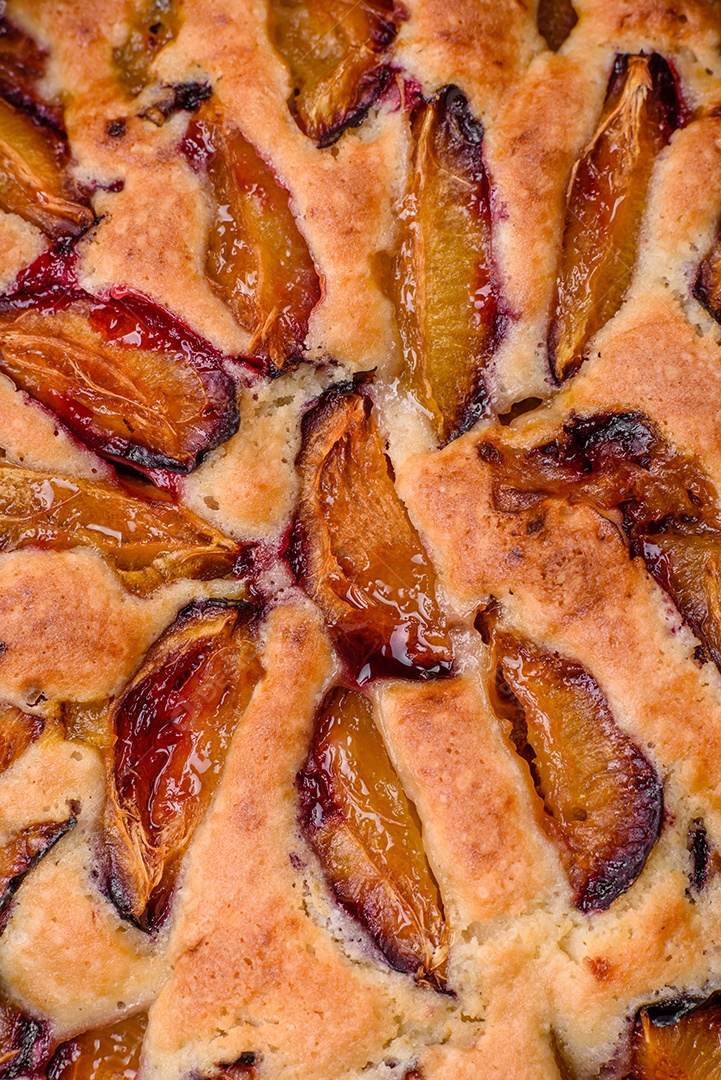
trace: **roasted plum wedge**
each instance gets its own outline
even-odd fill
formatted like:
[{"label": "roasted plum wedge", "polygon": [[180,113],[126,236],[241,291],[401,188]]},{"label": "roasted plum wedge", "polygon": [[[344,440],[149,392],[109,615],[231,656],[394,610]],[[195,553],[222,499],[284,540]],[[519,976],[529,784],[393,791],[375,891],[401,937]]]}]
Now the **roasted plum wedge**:
[{"label": "roasted plum wedge", "polygon": [[634,1030],[631,1065],[625,1080],[715,1080],[721,1073],[721,1003],[716,996],[697,1006],[690,1003],[677,1009],[642,1009],[637,1018]]},{"label": "roasted plum wedge", "polygon": [[366,927],[391,966],[439,989],[445,989],[448,951],[448,934],[442,911],[440,897],[425,856],[419,826],[386,751],[367,698],[357,692],[336,687],[323,700],[308,761],[298,777],[302,822],[333,890],[344,906]]},{"label": "roasted plum wedge", "polygon": [[133,97],[138,95],[150,81],[152,64],[160,50],[174,40],[181,26],[180,0],[135,0],[134,7],[129,23],[128,32],[122,44],[113,50],[113,61],[118,80],[127,94]]},{"label": "roasted plum wedge", "polygon": [[30,470],[6,462],[0,465],[0,553],[31,548],[60,550],[83,546],[99,551],[119,575],[125,586],[133,592],[146,593],[160,585],[182,578],[207,579],[225,577],[237,571],[242,557],[242,549],[183,506],[133,496],[119,485]]},{"label": "roasted plum wedge", "polygon": [[700,265],[697,277],[694,286],[694,294],[700,302],[718,322],[721,322],[721,230],[717,235],[713,246]]},{"label": "roasted plum wedge", "polygon": [[47,1080],[135,1080],[140,1064],[140,1055],[148,1017],[140,1012],[103,1028],[89,1031],[61,1044],[55,1051],[48,1065],[46,1073]]},{"label": "roasted plum wedge", "polygon": [[427,679],[452,673],[452,651],[447,622],[435,598],[436,579],[432,564],[397,494],[367,394],[347,387],[328,391],[303,419],[301,448],[297,461],[301,482],[299,505],[290,542],[290,561],[300,583],[321,608],[352,677],[361,682],[380,673]]},{"label": "roasted plum wedge", "polygon": [[491,699],[496,714],[510,725],[510,737],[519,756],[525,760],[538,798],[539,820],[544,831],[557,845],[578,908],[585,913],[605,910],[637,880],[658,837],[663,813],[663,789],[656,771],[633,742],[616,725],[605,697],[593,677],[576,661],[548,651],[510,631],[503,629],[491,613],[486,624],[492,655]]},{"label": "roasted plum wedge", "polygon": [[74,804],[68,817],[60,822],[55,820],[33,823],[13,831],[0,844],[0,931],[4,928],[13,898],[26,877],[50,851],[58,841],[76,826],[80,805]]},{"label": "roasted plum wedge", "polygon": [[45,1075],[45,1067],[50,1053],[51,1043],[51,1034],[49,1025],[45,1022],[27,1015],[7,1000],[0,999],[0,1080],[41,1080]]},{"label": "roasted plum wedge", "polygon": [[60,128],[62,124],[62,111],[59,105],[43,99],[38,92],[38,83],[46,76],[46,52],[29,36],[3,15],[0,19],[0,97],[51,127]]},{"label": "roasted plum wedge", "polygon": [[14,706],[7,704],[0,704],[0,774],[8,770],[43,733],[46,725],[44,719],[23,712]]},{"label": "roasted plum wedge", "polygon": [[20,216],[53,240],[78,237],[94,223],[94,215],[88,198],[68,172],[69,153],[66,139],[56,130],[40,122],[17,107],[0,98],[0,209]]},{"label": "roasted plum wedge", "polygon": [[642,413],[630,412],[571,417],[556,438],[540,446],[522,450],[479,445],[479,451],[492,465],[494,473],[494,499],[498,510],[512,508],[521,493],[526,499],[554,493],[573,502],[586,501],[603,512],[617,510],[621,513],[632,556],[641,556],[653,577],[668,592],[686,622],[702,643],[699,659],[712,659],[721,669],[721,604],[719,598],[719,576],[721,564],[721,506],[713,483],[693,458],[674,448]]},{"label": "roasted plum wedge", "polygon": [[141,294],[118,288],[105,297],[91,295],[78,285],[73,253],[58,249],[45,253],[20,276],[14,291],[0,298],[0,371],[57,416],[75,436],[104,457],[130,465],[162,484],[162,472],[188,473],[206,453],[230,437],[240,424],[233,381],[224,369],[222,355],[189,328]]},{"label": "roasted plum wedge", "polygon": [[414,145],[411,181],[400,212],[401,243],[393,265],[393,292],[404,356],[404,380],[429,414],[442,444],[471,426],[486,408],[485,370],[495,347],[497,305],[493,281],[489,184],[483,161],[483,128],[472,115],[467,100],[458,88],[451,85],[413,111],[412,126]]},{"label": "roasted plum wedge", "polygon": [[389,84],[393,74],[389,63],[392,46],[405,12],[395,0],[364,0],[360,3],[349,0],[270,0],[269,26],[275,47],[288,64],[293,90],[288,104],[301,130],[320,147],[332,146],[348,127],[358,126]]},{"label": "roasted plum wedge", "polygon": [[36,85],[45,74],[45,55],[31,39],[6,19],[0,17],[0,209],[20,216],[54,240],[78,237],[94,223],[94,217],[87,194],[69,173],[70,153],[59,106],[40,97]]},{"label": "roasted plum wedge", "polygon": [[206,275],[221,299],[228,305],[240,326],[252,336],[248,355],[265,368],[278,371],[302,358],[309,317],[321,296],[320,280],[305,240],[301,235],[289,204],[289,193],[241,132],[229,128],[210,112],[191,123],[183,146],[193,166],[205,170],[215,209],[207,244]]},{"label": "roasted plum wedge", "polygon": [[134,680],[111,708],[115,742],[107,753],[108,793],[105,822],[105,841],[108,855],[107,888],[120,913],[149,930],[156,928],[167,914],[180,862],[208,805],[219,778],[230,742],[262,671],[255,638],[255,608],[218,601],[198,601],[184,610],[151,650]]},{"label": "roasted plum wedge", "polygon": [[667,143],[679,122],[680,104],[674,77],[667,62],[656,53],[618,56],[612,73],[602,114],[596,133],[574,168],[568,190],[565,228],[549,340],[549,356],[553,373],[560,382],[574,373],[585,358],[588,342],[619,309],[632,276],[648,186],[656,156]]}]

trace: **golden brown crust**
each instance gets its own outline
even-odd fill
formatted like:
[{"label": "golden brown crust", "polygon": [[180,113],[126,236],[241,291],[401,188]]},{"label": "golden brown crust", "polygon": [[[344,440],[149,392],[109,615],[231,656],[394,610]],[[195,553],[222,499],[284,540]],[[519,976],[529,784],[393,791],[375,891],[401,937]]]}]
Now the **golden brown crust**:
[{"label": "golden brown crust", "polygon": [[407,6],[410,17],[400,36],[400,56],[406,67],[433,91],[448,83],[455,83],[468,94],[478,114],[483,118],[497,106],[499,100],[523,71],[542,43],[537,34],[530,5],[516,2],[500,6],[489,0],[466,0],[450,5],[440,0],[409,0]]},{"label": "golden brown crust", "polygon": [[527,788],[523,785],[490,708],[470,678],[421,687],[396,682],[380,693],[380,718],[383,731],[404,787],[414,802],[424,826],[424,840],[437,877],[452,927],[487,923],[500,916],[519,916],[556,886],[557,870],[555,857],[536,828]]},{"label": "golden brown crust", "polygon": [[[382,47],[386,82],[362,123],[322,150],[303,134],[290,109],[291,73],[272,41],[268,0],[183,0],[174,40],[156,51],[139,94],[125,92],[113,64],[145,0],[14,0],[8,14],[48,50],[42,93],[63,103],[73,177],[87,185],[97,221],[77,243],[79,284],[94,293],[127,288],[147,295],[221,352],[237,393],[241,426],[184,477],[151,474],[167,497],[196,512],[240,546],[227,578],[163,585],[141,600],[91,547],[0,553],[0,698],[45,719],[46,730],[0,776],[0,846],[15,830],[72,815],[76,823],[19,886],[3,925],[0,900],[0,993],[50,1026],[52,1043],[134,1012],[151,1011],[139,1080],[201,1080],[253,1053],[258,1080],[444,1080],[483,1077],[553,1080],[619,1073],[632,1017],[645,1004],[720,988],[721,792],[719,785],[721,678],[672,601],[629,550],[620,515],[556,493],[510,509],[494,499],[492,461],[479,456],[479,444],[516,451],[549,441],[578,416],[641,411],[674,449],[691,456],[721,492],[721,330],[693,293],[700,262],[714,243],[721,213],[721,21],[716,0],[574,0],[578,21],[556,53],[544,46],[532,2],[405,0],[404,13],[379,3],[399,35]],[[400,785],[413,805],[429,865],[438,885],[450,944],[447,995],[389,966],[371,937],[339,901],[302,827],[296,776],[307,763],[318,706],[327,688],[353,683],[329,638],[328,624],[292,576],[303,455],[302,418],[324,392],[361,372],[375,372],[361,390],[377,426],[388,490],[399,494],[439,577],[438,593],[420,598],[453,645],[445,666],[364,684]],[[118,915],[101,828],[106,794],[101,761],[116,753],[108,699],[125,693],[154,643],[189,602],[251,596],[264,673],[237,728],[210,807],[189,844],[166,921],[150,935]],[[438,452],[422,407],[399,382],[403,357],[390,281],[410,179],[413,105],[453,82],[468,98],[466,142],[480,139],[489,182],[496,348],[484,380],[486,413],[476,429]],[[578,910],[557,845],[541,825],[548,808],[494,696],[500,692],[476,615],[493,597],[507,630],[582,668],[607,704],[614,723],[647,759],[664,791],[665,818],[640,874],[603,912]],[[573,169],[596,130],[618,53],[662,53],[679,83],[683,120],[653,164],[630,287],[613,319],[590,341],[580,371],[560,386],[549,369],[547,341]],[[197,101],[157,110],[186,83],[212,95],[213,113],[252,144],[288,192],[290,208],[317,269],[321,293],[300,352],[280,375],[238,363],[251,341],[205,275],[209,232],[222,215],[203,167],[183,141]],[[34,471],[109,480],[114,466],[72,438],[56,418],[0,377],[0,456]],[[18,216],[0,214],[3,293],[50,242]],[[366,555],[379,507],[370,500],[343,523],[338,566]],[[700,821],[710,854],[697,875],[689,838]],[[547,403],[505,426],[495,416],[535,397]],[[367,594],[390,609],[384,581],[371,579]],[[123,467],[118,475],[137,492],[138,479]]]}]

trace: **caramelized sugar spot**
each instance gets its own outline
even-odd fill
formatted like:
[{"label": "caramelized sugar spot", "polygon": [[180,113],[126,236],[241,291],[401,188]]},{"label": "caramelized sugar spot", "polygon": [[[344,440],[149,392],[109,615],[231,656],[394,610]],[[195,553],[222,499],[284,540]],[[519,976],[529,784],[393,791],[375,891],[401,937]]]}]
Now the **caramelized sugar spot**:
[{"label": "caramelized sugar spot", "polygon": [[657,153],[665,146],[679,121],[679,101],[673,76],[667,63],[659,54],[619,56],[611,77],[601,121],[590,144],[574,168],[569,187],[566,221],[553,317],[549,335],[549,353],[554,374],[560,381],[575,372],[583,360],[588,342],[619,309],[634,270],[639,232],[650,178]]},{"label": "caramelized sugar spot", "polygon": [[24,713],[19,709],[9,704],[0,704],[0,774],[9,769],[42,734],[45,728],[45,721],[41,718]]},{"label": "caramelized sugar spot", "polygon": [[139,1069],[142,1044],[147,1024],[147,1015],[136,1014],[105,1027],[86,1032],[60,1045],[54,1053],[47,1070],[47,1080],[135,1080]]},{"label": "caramelized sugar spot", "polygon": [[237,545],[184,507],[130,495],[118,485],[56,475],[50,472],[37,472],[7,463],[0,465],[0,551],[7,552],[30,547],[57,550],[88,546],[102,553],[132,592],[143,593],[183,577],[203,580],[226,576],[236,570],[241,553]]},{"label": "caramelized sugar spot", "polygon": [[604,910],[637,879],[659,834],[663,809],[663,789],[657,774],[636,745],[616,727],[605,697],[594,679],[576,662],[540,648],[531,642],[493,625],[490,635],[495,677],[491,687],[492,703],[497,714],[510,723],[513,743],[520,756],[526,760],[539,800],[539,820],[545,832],[558,846],[576,905],[584,912]]},{"label": "caramelized sugar spot", "polygon": [[142,471],[161,470],[188,473],[206,452],[235,433],[239,424],[234,382],[222,368],[222,356],[189,329],[142,295],[123,290],[104,298],[90,295],[78,287],[73,254],[54,251],[42,255],[21,277],[14,292],[0,299],[0,370],[51,411],[82,441],[107,458],[128,462]]},{"label": "caramelized sugar spot", "polygon": [[669,1023],[666,1017],[651,1017],[646,1009],[641,1010],[634,1031],[632,1063],[627,1080],[715,1080],[721,1073],[721,1003],[715,998],[706,1003],[684,1013],[674,1022]]},{"label": "caramelized sugar spot", "polygon": [[177,37],[181,23],[180,3],[176,0],[136,0],[130,21],[128,34],[123,44],[113,50],[113,60],[118,79],[125,92],[132,96],[138,95],[151,80],[150,68],[160,50]]},{"label": "caramelized sugar spot", "polygon": [[346,128],[359,125],[369,109],[384,91],[392,76],[389,64],[390,54],[400,21],[406,16],[396,0],[363,0],[362,4],[349,0],[270,0],[269,22],[272,41],[289,66],[293,88],[289,106],[301,130],[322,148],[336,142]]},{"label": "caramelized sugar spot", "polygon": [[192,123],[185,141],[186,152],[196,164],[204,162],[215,205],[215,215],[208,241],[206,273],[214,288],[252,339],[249,355],[259,362],[279,370],[301,359],[310,313],[321,298],[320,281],[306,243],[298,229],[289,204],[288,191],[280,185],[271,169],[239,131],[226,128],[219,122],[201,119]]},{"label": "caramelized sugar spot", "polygon": [[412,179],[401,210],[401,245],[393,267],[393,290],[404,353],[405,379],[431,417],[442,443],[470,427],[485,410],[484,372],[494,348],[497,304],[492,281],[490,196],[482,152],[483,128],[471,114],[466,97],[453,85],[416,109],[413,119],[414,151]]},{"label": "caramelized sugar spot", "polygon": [[365,926],[390,963],[397,970],[415,974],[416,978],[439,989],[445,988],[448,937],[439,894],[426,860],[417,820],[395,772],[375,724],[369,701],[357,692],[336,688],[327,695],[321,707],[309,759],[298,777],[303,823],[335,894],[347,909]]},{"label": "caramelized sugar spot", "polygon": [[258,658],[253,626],[254,609],[213,601],[201,601],[186,608],[148,654],[145,663],[111,711],[117,740],[111,752],[106,752],[109,788],[104,832],[109,856],[108,889],[119,911],[149,929],[158,925],[167,913],[179,865],[218,782],[229,744],[262,671]]},{"label": "caramelized sugar spot", "polygon": [[12,900],[27,874],[42,860],[59,840],[76,825],[79,809],[76,805],[68,818],[63,821],[49,821],[31,824],[8,835],[0,847],[0,930],[4,927]]},{"label": "caramelized sugar spot", "polygon": [[0,18],[0,209],[18,215],[38,228],[52,239],[75,238],[88,229],[95,221],[88,197],[68,171],[70,155],[60,107],[40,98],[36,85],[45,73],[45,55],[31,39],[4,18]]},{"label": "caramelized sugar spot", "polygon": [[303,421],[303,441],[297,463],[301,478],[301,494],[291,542],[291,562],[302,585],[321,608],[353,676],[362,681],[376,674],[391,673],[420,678],[450,674],[453,656],[447,623],[435,599],[436,579],[432,564],[396,492],[387,459],[371,413],[370,399],[362,393],[333,390],[326,394]]}]

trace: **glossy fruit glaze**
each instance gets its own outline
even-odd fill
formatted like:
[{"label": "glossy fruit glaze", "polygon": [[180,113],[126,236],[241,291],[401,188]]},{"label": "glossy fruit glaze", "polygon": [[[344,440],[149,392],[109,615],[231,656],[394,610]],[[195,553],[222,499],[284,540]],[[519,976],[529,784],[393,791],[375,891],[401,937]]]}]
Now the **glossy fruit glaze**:
[{"label": "glossy fruit glaze", "polygon": [[494,668],[490,689],[493,708],[510,726],[510,737],[518,754],[525,760],[538,798],[538,819],[544,831],[556,842],[577,906],[584,912],[604,910],[638,878],[658,837],[663,813],[663,790],[659,776],[637,746],[616,725],[604,695],[591,675],[573,660],[540,648],[530,641],[495,625],[492,616],[488,622]]},{"label": "glossy fruit glaze", "polygon": [[379,99],[391,80],[390,52],[400,24],[405,15],[404,9],[393,0],[366,0],[362,3],[344,0],[272,0],[269,6],[269,25],[273,42],[289,67],[293,88],[289,106],[301,130],[320,147],[328,147],[339,138],[345,129],[360,124],[371,106]]},{"label": "glossy fruit glaze", "polygon": [[290,206],[290,196],[261,157],[239,131],[228,127],[209,108],[204,115],[191,123],[182,146],[194,167],[205,172],[214,205],[214,213],[207,242],[206,273],[213,288],[230,308],[238,322],[253,338],[247,354],[265,369],[277,372],[303,359],[303,347],[308,330],[308,320],[321,295],[320,281],[307,245],[298,228]]},{"label": "glossy fruit glaze", "polygon": [[375,725],[370,702],[358,692],[337,688],[326,695],[317,720],[316,732],[307,763],[298,777],[302,820],[334,893],[347,909],[361,921],[392,966],[440,989],[445,987],[448,938],[437,887],[428,866],[415,813],[404,792]]},{"label": "glossy fruit glaze", "polygon": [[301,477],[301,494],[290,546],[290,562],[300,582],[322,609],[351,677],[361,682],[383,673],[415,678],[432,678],[452,672],[452,651],[447,622],[435,597],[436,583],[434,568],[396,491],[367,396],[350,392],[331,391],[304,417],[302,447],[297,461]]},{"label": "glossy fruit glaze", "polygon": [[667,143],[680,120],[681,106],[674,77],[667,61],[656,53],[618,56],[609,84],[603,112],[596,134],[575,167],[568,192],[566,221],[554,309],[549,336],[549,352],[554,373],[560,381],[575,372],[585,358],[588,341],[617,311],[630,282],[635,263],[639,231],[655,157]]},{"label": "glossy fruit glaze", "polygon": [[224,357],[182,322],[141,294],[117,285],[106,295],[92,295],[80,287],[77,274],[77,258],[73,250],[61,244],[43,254],[19,275],[13,291],[0,298],[0,369],[20,387],[54,413],[85,444],[110,460],[126,463],[150,476],[160,487],[168,484],[167,473],[187,473],[213,448],[236,432],[239,421],[234,382],[224,369]]},{"label": "glossy fruit glaze", "polygon": [[105,836],[108,859],[108,891],[120,911],[150,930],[166,916],[180,861],[218,783],[229,744],[262,671],[252,631],[253,609],[216,601],[199,601],[186,608],[152,649],[135,679],[111,710],[116,741],[106,756],[109,778]]},{"label": "glossy fruit glaze", "polygon": [[422,101],[413,109],[412,130],[414,145],[411,182],[400,212],[400,246],[392,270],[393,291],[404,355],[404,381],[431,417],[437,435],[443,443],[470,427],[488,407],[484,375],[496,343],[497,300],[493,280],[490,191],[483,159],[483,127],[472,115],[468,101],[457,87],[449,86],[430,101]]}]

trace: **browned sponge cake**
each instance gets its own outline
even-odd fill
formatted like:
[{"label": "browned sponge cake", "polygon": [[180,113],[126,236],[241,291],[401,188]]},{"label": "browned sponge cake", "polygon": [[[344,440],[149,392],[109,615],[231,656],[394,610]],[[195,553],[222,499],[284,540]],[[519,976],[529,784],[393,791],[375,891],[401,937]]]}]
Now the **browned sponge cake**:
[{"label": "browned sponge cake", "polygon": [[0,1080],[710,1080],[721,1075],[721,13],[717,0],[7,0],[0,22]]}]

